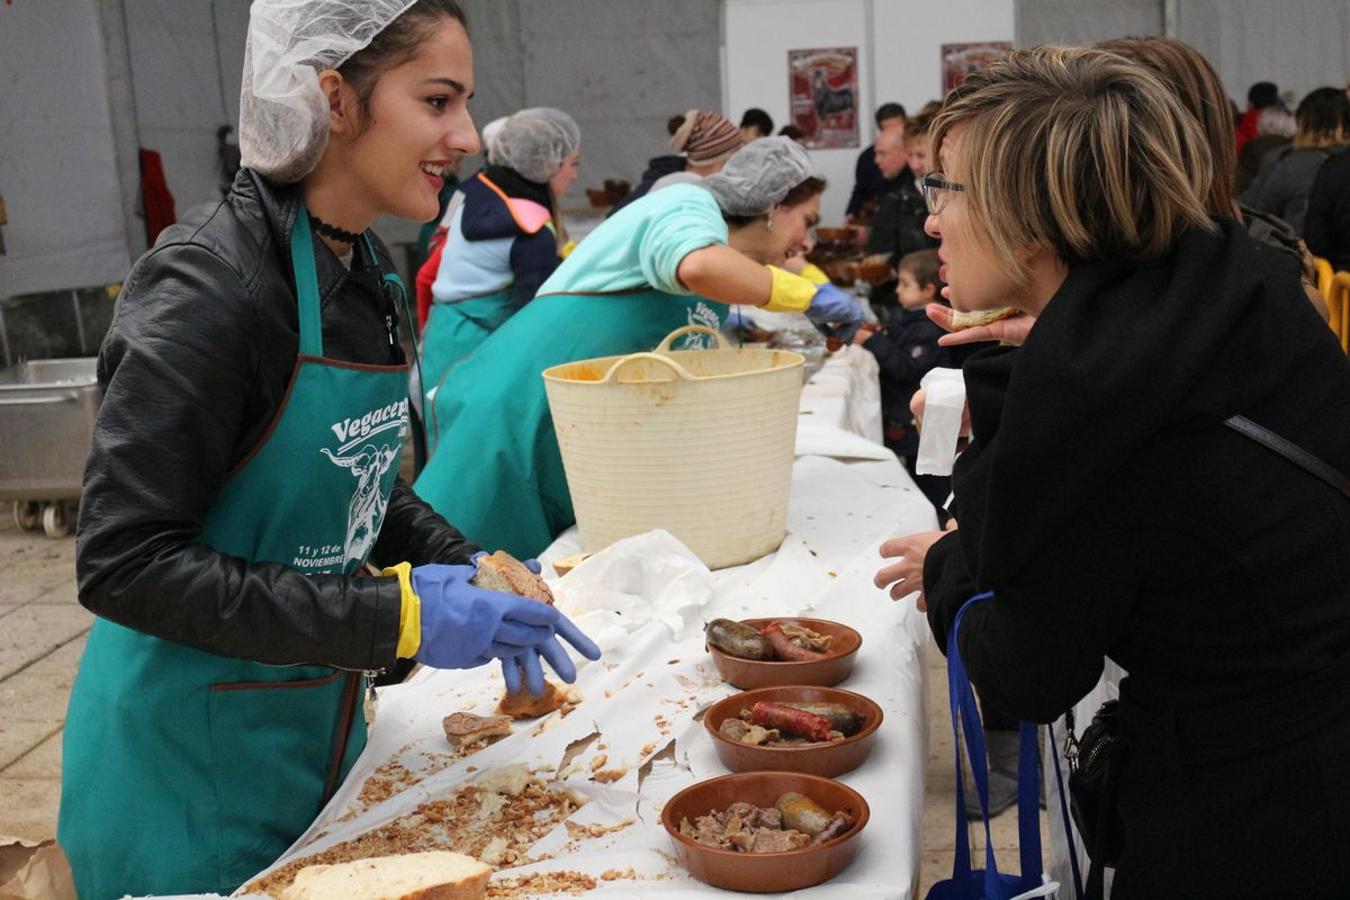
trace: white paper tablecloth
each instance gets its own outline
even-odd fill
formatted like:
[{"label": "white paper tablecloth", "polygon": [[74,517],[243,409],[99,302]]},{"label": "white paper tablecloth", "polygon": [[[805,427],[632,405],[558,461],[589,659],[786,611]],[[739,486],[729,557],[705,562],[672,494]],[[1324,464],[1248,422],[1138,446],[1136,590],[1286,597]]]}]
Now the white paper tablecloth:
[{"label": "white paper tablecloth", "polygon": [[[834,880],[802,894],[817,898],[908,897],[917,879],[926,741],[922,648],[928,628],[911,603],[893,603],[871,584],[882,539],[936,527],[933,510],[892,455],[853,430],[873,428],[856,396],[876,389],[876,370],[869,354],[839,353],[805,387],[786,538],[777,552],[748,565],[708,573],[690,570],[680,609],[659,616],[643,608],[642,598],[621,595],[642,581],[633,570],[609,600],[569,588],[569,579],[551,579],[561,608],[583,621],[602,621],[596,605],[622,605],[645,618],[598,662],[579,665],[580,706],[540,735],[531,725],[348,820],[340,821],[375,768],[394,759],[416,760],[420,749],[443,754],[447,749],[440,719],[456,710],[488,714],[503,690],[496,665],[469,671],[420,670],[408,683],[382,689],[369,744],[333,801],[278,865],[321,850],[407,814],[423,801],[447,794],[485,769],[515,763],[558,767],[569,744],[597,732],[601,737],[583,752],[566,783],[591,798],[573,820],[613,824],[637,815],[636,824],[564,851],[568,836],[561,826],[531,849],[531,856],[557,852],[556,858],[509,870],[512,875],[551,869],[599,873],[631,868],[644,878],[601,881],[594,892],[627,897],[693,897],[718,892],[691,879],[670,862],[670,841],[658,818],[666,799],[689,784],[725,773],[695,712],[736,690],[719,679],[703,645],[702,624],[710,619],[802,614],[846,622],[865,636],[855,672],[842,686],[873,698],[886,712],[873,752],[864,766],[839,778],[865,796],[872,810],[859,858]],[[604,743],[608,769],[627,767],[627,774],[608,786],[588,781],[597,743]],[[546,562],[579,550],[575,528],[561,536],[540,559]],[[673,759],[657,761],[639,787],[639,767],[674,741]],[[642,566],[640,554],[623,564]],[[585,580],[580,568],[567,578]]]}]

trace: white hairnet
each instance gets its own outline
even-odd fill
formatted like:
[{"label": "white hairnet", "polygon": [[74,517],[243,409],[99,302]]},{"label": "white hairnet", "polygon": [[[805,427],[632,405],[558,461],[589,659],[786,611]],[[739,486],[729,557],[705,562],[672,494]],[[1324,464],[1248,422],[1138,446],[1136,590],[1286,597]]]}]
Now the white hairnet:
[{"label": "white hairnet", "polygon": [[580,130],[570,116],[560,110],[540,107],[521,111],[511,116],[496,135],[491,149],[493,162],[511,168],[528,180],[538,183],[546,183],[559,171],[565,158],[579,147]]},{"label": "white hairnet", "polygon": [[486,124],[481,131],[481,139],[482,151],[488,162],[496,164],[497,160],[492,148],[494,142],[502,127],[509,117],[499,117]]},{"label": "white hairnet", "polygon": [[387,26],[410,7],[416,0],[254,0],[250,9],[241,92],[239,140],[242,164],[284,184],[298,181],[314,168],[327,145],[330,108],[317,80],[318,72],[337,67],[368,44]]},{"label": "white hairnet", "polygon": [[712,193],[722,211],[730,215],[753,216],[764,214],[782,201],[790,191],[811,177],[818,177],[810,158],[802,147],[788,137],[775,136],[757,139],[749,143],[732,155],[721,171],[703,179],[698,185]]}]

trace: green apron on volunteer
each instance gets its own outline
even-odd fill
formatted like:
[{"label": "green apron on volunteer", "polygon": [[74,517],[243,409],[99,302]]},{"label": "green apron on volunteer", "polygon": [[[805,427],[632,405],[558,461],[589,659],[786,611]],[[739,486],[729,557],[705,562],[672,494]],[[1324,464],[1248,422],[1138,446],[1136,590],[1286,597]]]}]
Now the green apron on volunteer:
[{"label": "green apron on volunteer", "polygon": [[[380,213],[431,217],[440,183],[421,163],[478,149],[464,101],[472,90],[471,54],[461,13],[441,0],[371,2],[358,12],[317,17],[322,1],[257,0],[251,8],[240,131],[243,167],[226,202],[193,209],[138,262],[128,278],[98,364],[105,393],[86,475],[77,552],[82,602],[97,614],[72,692],[65,730],[59,840],[70,859],[80,897],[100,899],[128,894],[229,893],[281,855],[313,821],[366,746],[362,700],[369,677],[401,657],[439,668],[471,668],[499,659],[507,688],[543,691],[543,662],[569,682],[577,671],[563,641],[591,660],[600,650],[554,607],[472,585],[480,550],[417,498],[397,474],[408,427],[407,363],[398,341],[399,321],[408,319],[401,281],[366,225]],[[432,117],[401,89],[433,76],[464,88]],[[399,84],[363,123],[360,108],[380,78]],[[397,35],[421,48],[410,60],[379,34],[397,20]],[[388,181],[373,191],[359,176],[372,162]],[[384,566],[382,574],[357,577],[369,559]]]},{"label": "green apron on volunteer", "polygon": [[[414,486],[418,494],[474,540],[518,555],[535,556],[576,520],[540,373],[549,366],[596,357],[651,350],[671,331],[690,324],[718,329],[733,302],[771,310],[802,312],[820,324],[861,322],[864,310],[857,299],[828,284],[820,285],[780,267],[809,249],[824,186],[805,151],[787,138],[764,138],[744,146],[729,159],[722,171],[694,184],[677,184],[651,193],[623,208],[582,240],[526,307],[515,314],[465,359],[452,368],[428,402],[425,419],[435,448]],[[674,348],[700,347],[707,335],[687,335]],[[468,472],[454,463],[468,452],[478,463]]]}]

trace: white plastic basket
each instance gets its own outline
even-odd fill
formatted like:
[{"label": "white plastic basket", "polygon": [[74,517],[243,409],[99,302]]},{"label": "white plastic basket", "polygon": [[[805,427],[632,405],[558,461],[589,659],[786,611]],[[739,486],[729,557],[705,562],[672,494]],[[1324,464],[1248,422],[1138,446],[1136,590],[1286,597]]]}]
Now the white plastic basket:
[{"label": "white plastic basket", "polygon": [[[788,351],[731,348],[714,329],[690,325],[670,333],[653,352],[598,358],[551,367],[542,372],[584,550],[594,552],[621,538],[659,528],[671,532],[713,569],[749,562],[775,550],[784,538],[804,357]],[[720,349],[670,351],[673,340],[690,332],[713,334]]]}]

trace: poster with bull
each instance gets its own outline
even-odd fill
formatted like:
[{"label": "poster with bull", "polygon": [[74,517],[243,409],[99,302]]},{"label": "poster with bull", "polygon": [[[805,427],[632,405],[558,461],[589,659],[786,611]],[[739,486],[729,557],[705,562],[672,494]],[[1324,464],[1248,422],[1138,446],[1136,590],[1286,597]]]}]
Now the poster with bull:
[{"label": "poster with bull", "polygon": [[857,47],[788,50],[790,110],[793,123],[804,132],[804,145],[811,149],[834,148],[855,148],[859,146]]},{"label": "poster with bull", "polygon": [[1012,47],[1011,42],[999,41],[950,44],[942,44],[941,49],[944,94],[963,83],[967,77],[990,63],[1004,56]]}]

